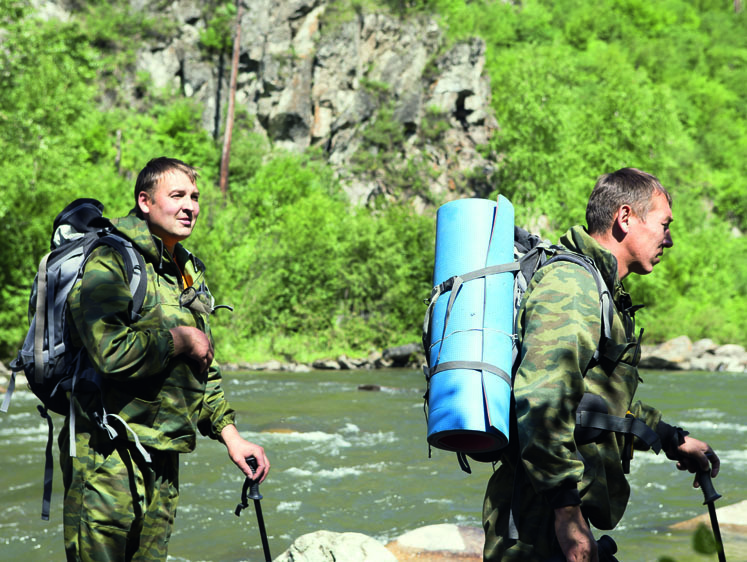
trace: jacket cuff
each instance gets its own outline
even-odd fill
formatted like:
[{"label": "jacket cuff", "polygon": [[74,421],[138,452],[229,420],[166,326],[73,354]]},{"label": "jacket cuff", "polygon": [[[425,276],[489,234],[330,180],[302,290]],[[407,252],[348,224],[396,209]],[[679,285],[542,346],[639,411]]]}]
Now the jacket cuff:
[{"label": "jacket cuff", "polygon": [[545,499],[552,508],[557,508],[581,504],[581,499],[575,482],[571,484],[565,484],[560,487],[544,492]]},{"label": "jacket cuff", "polygon": [[210,437],[214,439],[220,439],[220,436],[223,429],[229,425],[236,425],[235,414],[232,410],[224,415],[212,425],[212,434]]},{"label": "jacket cuff", "polygon": [[175,356],[175,345],[173,335],[170,330],[162,330],[163,333],[159,339],[166,342],[166,358],[167,360]]},{"label": "jacket cuff", "polygon": [[690,433],[679,427],[673,426],[663,421],[659,421],[656,427],[655,431],[660,438],[662,444],[662,448],[669,459],[677,460],[677,456],[676,454],[678,447],[684,443],[684,437]]}]

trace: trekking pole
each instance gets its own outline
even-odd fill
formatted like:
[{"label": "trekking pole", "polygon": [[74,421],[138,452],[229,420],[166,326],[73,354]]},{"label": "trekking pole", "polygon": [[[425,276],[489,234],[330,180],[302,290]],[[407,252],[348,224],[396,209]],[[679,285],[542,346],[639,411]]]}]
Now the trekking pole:
[{"label": "trekking pole", "polygon": [[708,505],[711,526],[717,545],[719,562],[726,562],[724,547],[716,514],[716,510],[714,502],[722,496],[718,494],[713,486],[709,469],[704,471],[698,471],[697,478],[704,496],[704,505]]},{"label": "trekking pole", "polygon": [[[271,557],[260,501],[263,497],[259,492],[259,485],[257,481],[247,476],[244,483],[242,491],[241,502],[237,506],[235,512],[236,516],[240,516],[240,513],[243,509],[248,507],[248,499],[254,500],[254,504],[257,517],[259,530],[266,562],[271,562]],[[253,474],[256,473],[258,466],[257,460],[253,455],[245,459]]]}]

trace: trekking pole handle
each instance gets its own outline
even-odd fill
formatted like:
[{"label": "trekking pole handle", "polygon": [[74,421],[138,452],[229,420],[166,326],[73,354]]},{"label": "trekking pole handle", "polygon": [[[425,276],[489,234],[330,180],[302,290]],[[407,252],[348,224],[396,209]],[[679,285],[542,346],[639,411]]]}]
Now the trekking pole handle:
[{"label": "trekking pole handle", "polygon": [[700,471],[697,473],[697,477],[704,496],[704,506],[722,497],[714,488],[711,477],[710,470]]},{"label": "trekking pole handle", "polygon": [[[248,476],[247,475],[247,479],[250,483],[250,487],[248,495],[249,499],[257,500],[261,500],[263,496],[259,493],[259,483],[255,480]],[[254,456],[248,456],[245,460],[253,474],[256,474],[258,467],[258,462]]]}]

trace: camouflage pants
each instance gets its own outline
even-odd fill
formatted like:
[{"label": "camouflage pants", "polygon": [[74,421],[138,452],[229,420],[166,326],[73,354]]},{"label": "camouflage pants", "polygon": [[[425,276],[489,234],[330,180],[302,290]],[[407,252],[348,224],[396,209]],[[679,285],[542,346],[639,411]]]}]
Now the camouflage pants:
[{"label": "camouflage pants", "polygon": [[138,452],[123,442],[111,440],[96,429],[87,433],[76,428],[76,457],[70,457],[68,443],[69,435],[67,423],[59,436],[60,456],[65,491],[64,502],[64,538],[67,561],[166,561],[168,543],[176,512],[178,497],[178,453],[151,451],[152,463],[146,464]]},{"label": "camouflage pants", "polygon": [[[526,479],[516,478],[513,472],[506,466],[500,466],[493,474],[488,483],[483,508],[483,525],[485,532],[485,542],[483,554],[484,561],[541,562],[561,552],[555,536],[554,519],[554,511],[535,493]],[[516,503],[515,523],[519,531],[519,540],[509,539],[510,518],[512,501]]]}]

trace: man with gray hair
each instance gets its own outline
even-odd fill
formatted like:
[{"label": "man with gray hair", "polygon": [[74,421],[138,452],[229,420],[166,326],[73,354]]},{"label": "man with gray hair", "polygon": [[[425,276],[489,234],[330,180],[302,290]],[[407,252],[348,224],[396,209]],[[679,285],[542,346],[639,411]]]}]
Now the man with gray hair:
[{"label": "man with gray hair", "polygon": [[[600,314],[600,294],[593,276],[586,269],[568,261],[558,261],[540,269],[531,280],[518,314],[517,331],[520,354],[514,368],[513,412],[508,447],[502,452],[501,463],[488,482],[483,510],[485,534],[484,560],[538,561],[563,558],[571,562],[603,560],[589,526],[604,530],[615,528],[623,514],[631,492],[626,477],[633,449],[664,451],[667,457],[677,462],[677,468],[693,472],[710,470],[713,477],[719,472],[719,459],[707,444],[689,436],[687,432],[663,421],[661,412],[633,398],[639,382],[640,334],[635,334],[634,306],[621,281],[631,273],[646,275],[659,263],[665,250],[671,247],[672,198],[656,177],[631,167],[600,176],[591,194],[586,213],[588,228],[573,226],[559,241],[565,248],[590,260],[601,274],[615,306],[609,336],[603,336]],[[596,410],[617,419],[636,418],[648,434],[646,439],[616,429],[589,432],[577,427],[577,415],[587,404],[594,404]]]}]

